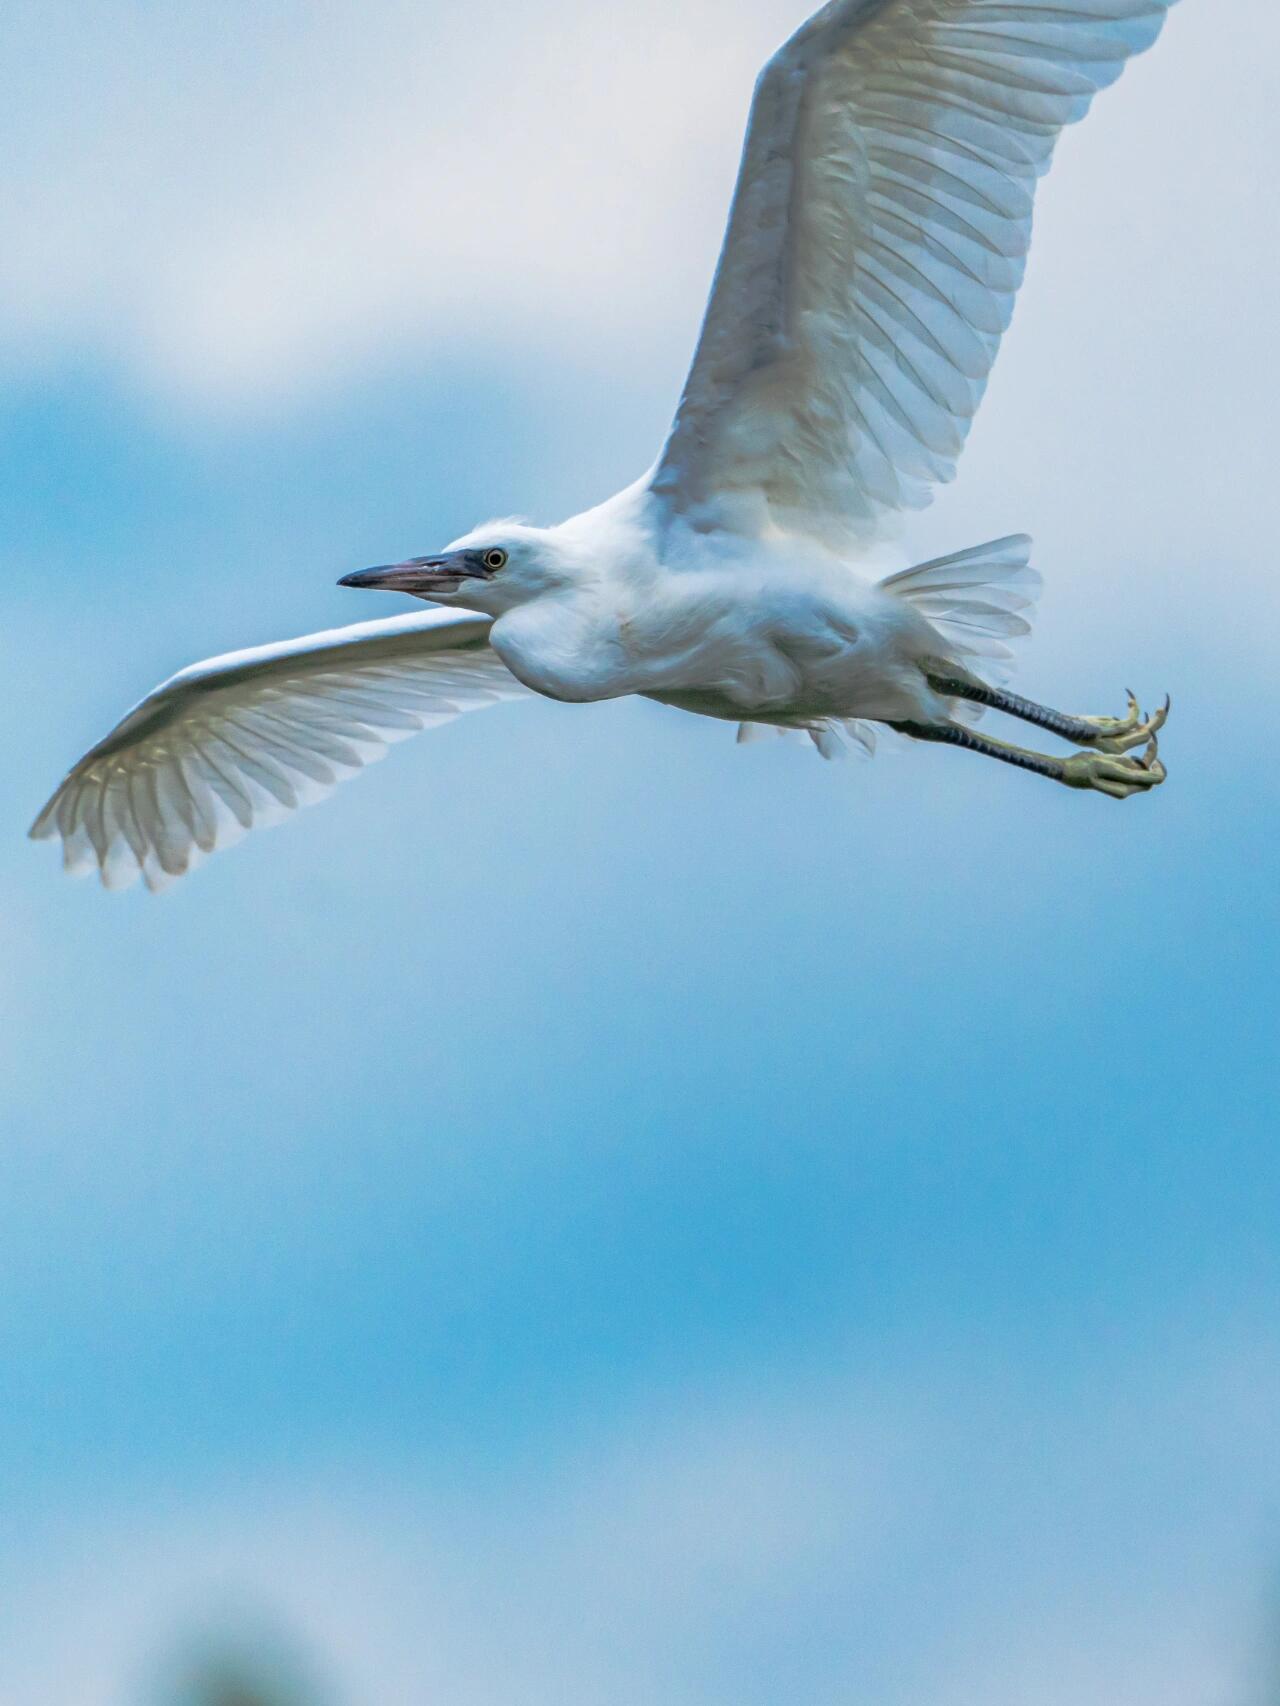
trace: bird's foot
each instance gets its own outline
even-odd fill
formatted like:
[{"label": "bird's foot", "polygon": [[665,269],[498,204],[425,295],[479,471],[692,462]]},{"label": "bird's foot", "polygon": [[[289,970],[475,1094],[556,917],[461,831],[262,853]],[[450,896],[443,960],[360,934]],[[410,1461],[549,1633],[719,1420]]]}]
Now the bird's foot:
[{"label": "bird's foot", "polygon": [[1086,717],[1078,720],[1092,731],[1084,743],[1093,751],[1108,754],[1121,754],[1154,739],[1166,723],[1171,704],[1167,696],[1164,705],[1148,718],[1143,712],[1131,690],[1128,694],[1128,713],[1124,718]]},{"label": "bird's foot", "polygon": [[1079,752],[1065,761],[1062,779],[1067,785],[1075,788],[1098,791],[1118,800],[1135,794],[1147,792],[1165,781],[1167,773],[1158,756],[1158,742],[1153,732],[1146,750],[1139,759],[1114,755],[1108,750]]}]

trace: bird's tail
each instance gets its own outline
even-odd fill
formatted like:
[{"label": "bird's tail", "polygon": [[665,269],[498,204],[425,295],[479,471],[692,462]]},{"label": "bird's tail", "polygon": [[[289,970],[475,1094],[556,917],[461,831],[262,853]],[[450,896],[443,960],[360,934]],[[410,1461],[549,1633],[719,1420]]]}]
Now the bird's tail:
[{"label": "bird's tail", "polygon": [[882,589],[912,604],[948,642],[949,650],[960,661],[973,657],[975,672],[991,680],[1008,675],[1014,656],[1010,643],[1030,634],[1032,616],[1043,583],[1039,573],[1030,566],[1031,538],[1021,533],[984,544],[894,574],[881,583]]},{"label": "bird's tail", "polygon": [[[993,541],[897,573],[880,582],[882,589],[914,606],[943,638],[947,657],[990,683],[999,684],[1011,674],[1014,655],[1010,642],[1027,637],[1042,584],[1041,575],[1030,566],[1031,537],[1020,534]],[[877,743],[877,725],[861,719],[826,719],[803,730],[746,723],[739,726],[739,743],[776,735],[811,742],[825,759],[839,757],[850,751],[873,754]],[[976,722],[984,709],[976,703],[957,703],[955,715]]]}]

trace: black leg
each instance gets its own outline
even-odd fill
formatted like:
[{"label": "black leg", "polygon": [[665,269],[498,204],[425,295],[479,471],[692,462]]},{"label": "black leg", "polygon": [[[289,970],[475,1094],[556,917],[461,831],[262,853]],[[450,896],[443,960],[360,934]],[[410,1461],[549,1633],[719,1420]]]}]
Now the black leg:
[{"label": "black leg", "polygon": [[1066,760],[1042,754],[988,737],[960,724],[929,724],[902,722],[890,726],[914,739],[951,745],[979,753],[1060,782],[1065,781]]},{"label": "black leg", "polygon": [[1074,788],[1096,790],[1118,799],[1151,789],[1165,780],[1166,772],[1159,760],[1154,735],[1142,759],[1092,752],[1079,752],[1062,759],[1003,742],[959,724],[900,722],[889,725],[914,739],[951,745],[987,756]]},{"label": "black leg", "polygon": [[1150,719],[1144,719],[1136,699],[1130,693],[1128,714],[1124,719],[1078,717],[1061,712],[965,676],[929,673],[926,678],[935,691],[948,697],[964,699],[1007,714],[1044,729],[1076,745],[1111,751],[1123,751],[1144,743],[1164,725],[1169,709],[1168,703]]}]

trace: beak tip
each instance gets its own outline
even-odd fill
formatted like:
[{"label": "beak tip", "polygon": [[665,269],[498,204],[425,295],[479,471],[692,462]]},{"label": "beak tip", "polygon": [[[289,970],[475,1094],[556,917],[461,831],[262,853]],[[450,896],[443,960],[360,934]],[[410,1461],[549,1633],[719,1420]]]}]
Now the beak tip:
[{"label": "beak tip", "polygon": [[343,588],[397,592],[419,597],[431,595],[433,589],[468,578],[475,572],[466,565],[447,557],[413,559],[406,562],[369,568],[345,575],[336,583]]}]

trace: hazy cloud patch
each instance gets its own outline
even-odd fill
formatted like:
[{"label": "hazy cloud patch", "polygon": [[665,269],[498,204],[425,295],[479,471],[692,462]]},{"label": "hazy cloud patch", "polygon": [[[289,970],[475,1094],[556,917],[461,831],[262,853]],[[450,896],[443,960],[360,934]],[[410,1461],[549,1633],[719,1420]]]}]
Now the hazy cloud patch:
[{"label": "hazy cloud patch", "polygon": [[[324,1663],[344,1701],[404,1706],[430,1698],[458,1706],[574,1706],[775,1702],[790,1695],[827,1704],[869,1694],[890,1704],[1065,1706],[1079,1698],[1184,1706],[1230,1697],[1259,1628],[1266,1524],[1241,1520],[1269,1454],[1278,1394],[1257,1376],[1270,1354],[1246,1339],[1164,1368],[1104,1367],[1050,1416],[1014,1370],[972,1368],[962,1380],[911,1379],[873,1389],[845,1374],[801,1382],[793,1391],[736,1389],[654,1402],[604,1432],[567,1440],[553,1459],[489,1468],[345,1460],[253,1474],[184,1497],[154,1494],[45,1545],[6,1595],[5,1698],[16,1706],[124,1706],[148,1656],[187,1630],[262,1613]],[[1152,1440],[1146,1418],[1151,1403],[1179,1419],[1180,1432]]]}]

